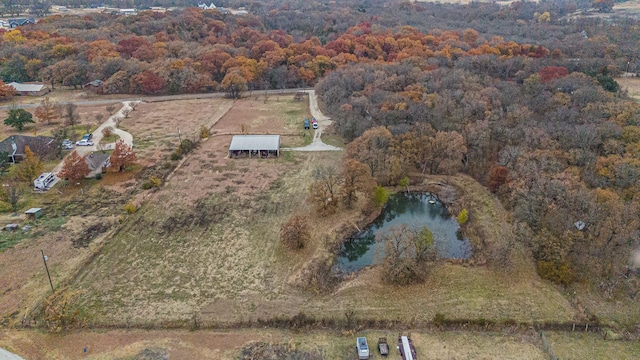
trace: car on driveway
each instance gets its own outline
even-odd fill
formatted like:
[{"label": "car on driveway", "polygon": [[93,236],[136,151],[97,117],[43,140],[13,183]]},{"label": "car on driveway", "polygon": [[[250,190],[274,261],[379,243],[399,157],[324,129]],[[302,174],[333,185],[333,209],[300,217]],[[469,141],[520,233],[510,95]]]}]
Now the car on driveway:
[{"label": "car on driveway", "polygon": [[87,139],[83,139],[81,140],[76,142],[76,146],[92,146],[94,145],[93,141]]},{"label": "car on driveway", "polygon": [[84,135],[83,134],[82,140],[92,140],[93,136],[93,134],[89,133]]},{"label": "car on driveway", "polygon": [[73,143],[68,139],[64,139],[62,143],[62,148],[66,150],[74,149],[73,148]]}]

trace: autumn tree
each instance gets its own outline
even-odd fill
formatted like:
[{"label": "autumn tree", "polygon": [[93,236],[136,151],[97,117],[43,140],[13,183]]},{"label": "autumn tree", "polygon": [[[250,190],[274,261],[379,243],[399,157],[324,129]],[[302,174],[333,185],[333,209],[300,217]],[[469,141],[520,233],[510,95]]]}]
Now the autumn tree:
[{"label": "autumn tree", "polygon": [[52,120],[56,119],[59,115],[59,108],[58,104],[50,101],[48,97],[45,97],[41,102],[39,106],[35,109],[34,113],[37,118],[42,122],[48,124],[46,125],[51,125]]},{"label": "autumn tree", "polygon": [[499,188],[501,186],[506,183],[508,174],[508,170],[505,166],[496,165],[490,170],[489,177],[489,181],[488,185],[490,190],[495,193]]},{"label": "autumn tree", "polygon": [[18,109],[14,108],[9,110],[7,118],[4,120],[4,124],[13,127],[19,131],[21,131],[24,129],[24,125],[30,123],[34,123],[32,118],[32,114],[23,109]]},{"label": "autumn tree", "polygon": [[16,92],[14,88],[6,84],[1,80],[0,81],[0,101],[9,100],[15,96]]},{"label": "autumn tree", "polygon": [[116,142],[115,148],[110,157],[110,163],[112,167],[118,168],[118,171],[121,172],[128,166],[136,162],[137,159],[135,153],[129,145],[125,144],[124,140],[121,139]]},{"label": "autumn tree", "polygon": [[43,169],[43,165],[40,159],[32,152],[28,146],[26,146],[25,151],[25,160],[14,166],[15,173],[18,178],[23,181],[30,183],[35,179],[41,174]]},{"label": "autumn tree", "polygon": [[63,105],[63,110],[65,119],[67,125],[71,127],[75,126],[78,122],[79,120],[79,116],[77,112],[77,107],[78,106],[73,103],[67,103]]},{"label": "autumn tree", "polygon": [[375,185],[375,181],[371,175],[371,172],[368,166],[352,159],[347,159],[343,164],[342,174],[343,178],[342,183],[342,200],[347,208],[351,208],[354,202],[358,200],[358,193],[366,194],[370,194]]},{"label": "autumn tree", "polygon": [[290,250],[296,250],[301,248],[309,241],[311,234],[309,224],[309,220],[307,217],[300,215],[293,215],[280,227],[280,240],[285,247]]},{"label": "autumn tree", "polygon": [[322,167],[314,170],[314,176],[316,180],[312,183],[309,189],[310,195],[310,200],[315,210],[320,214],[325,215],[334,214],[339,203],[339,189],[342,179],[336,168],[330,167]]},{"label": "autumn tree", "polygon": [[75,150],[64,159],[63,165],[61,171],[57,175],[59,178],[77,181],[85,178],[90,172],[88,165],[83,157],[81,156]]},{"label": "autumn tree", "polygon": [[222,89],[228,93],[228,97],[235,99],[239,98],[242,92],[247,90],[247,81],[244,79],[239,71],[232,71],[226,75],[222,81],[221,86]]}]

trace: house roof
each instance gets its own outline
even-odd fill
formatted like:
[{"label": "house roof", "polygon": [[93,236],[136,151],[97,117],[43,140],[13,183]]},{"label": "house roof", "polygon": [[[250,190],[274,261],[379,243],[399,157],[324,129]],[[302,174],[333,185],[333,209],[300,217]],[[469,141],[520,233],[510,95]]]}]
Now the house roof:
[{"label": "house roof", "polygon": [[54,140],[53,138],[44,136],[37,136],[37,137],[21,135],[11,135],[0,142],[0,151],[7,152],[10,156],[13,152],[12,142],[15,142],[16,146],[16,155],[24,155],[26,146],[29,146],[30,150],[39,156],[44,156],[51,153],[55,147]]},{"label": "house roof", "polygon": [[280,144],[280,135],[235,135],[232,139],[229,149],[230,151],[247,150],[279,150]]},{"label": "house roof", "polygon": [[13,18],[15,19],[11,19],[7,20],[8,24],[13,27],[14,26],[22,26],[28,24],[35,24],[35,19],[33,18]]},{"label": "house roof", "polygon": [[16,91],[21,92],[38,92],[47,87],[43,84],[23,84],[15,82],[12,82],[8,84],[8,85],[14,88]]},{"label": "house roof", "polygon": [[102,85],[103,81],[99,79],[95,80],[94,80],[85,84],[84,86],[92,86],[97,87],[101,85]]},{"label": "house roof", "polygon": [[97,170],[103,167],[105,162],[109,159],[110,155],[111,154],[103,153],[92,153],[92,154],[85,156],[85,161],[87,164],[91,172],[92,171]]}]

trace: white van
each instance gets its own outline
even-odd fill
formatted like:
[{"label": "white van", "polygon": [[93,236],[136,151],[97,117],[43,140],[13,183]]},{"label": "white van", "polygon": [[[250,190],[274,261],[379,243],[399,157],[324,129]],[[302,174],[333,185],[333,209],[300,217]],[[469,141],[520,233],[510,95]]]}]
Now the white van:
[{"label": "white van", "polygon": [[50,172],[49,172],[41,174],[37,179],[34,180],[34,185],[35,189],[42,190],[46,190],[49,185],[55,180],[55,175]]}]

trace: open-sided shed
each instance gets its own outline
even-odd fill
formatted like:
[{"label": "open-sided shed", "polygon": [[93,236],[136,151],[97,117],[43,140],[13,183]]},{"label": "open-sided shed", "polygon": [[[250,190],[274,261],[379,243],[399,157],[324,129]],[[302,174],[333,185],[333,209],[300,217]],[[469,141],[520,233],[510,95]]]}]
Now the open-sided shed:
[{"label": "open-sided shed", "polygon": [[279,156],[280,144],[280,135],[234,135],[229,148],[229,157],[231,158],[246,155],[251,156],[267,157],[271,155]]}]

